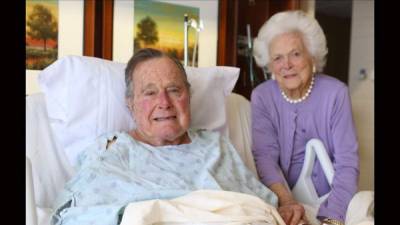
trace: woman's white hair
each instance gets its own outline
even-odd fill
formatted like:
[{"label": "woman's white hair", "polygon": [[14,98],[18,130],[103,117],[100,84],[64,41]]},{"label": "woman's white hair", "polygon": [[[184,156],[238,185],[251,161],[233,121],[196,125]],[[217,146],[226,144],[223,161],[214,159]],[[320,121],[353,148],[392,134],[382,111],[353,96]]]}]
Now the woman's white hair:
[{"label": "woman's white hair", "polygon": [[308,16],[303,11],[297,10],[295,11],[287,11],[274,14],[270,19],[266,21],[260,29],[257,36],[254,40],[253,47],[254,45],[253,54],[256,62],[259,67],[264,67],[268,65],[270,61],[269,50],[271,41],[277,36],[281,34],[295,32],[300,33],[303,38],[303,41],[308,51],[314,59],[316,70],[321,73],[326,63],[326,56],[328,52],[325,35],[317,20]]}]

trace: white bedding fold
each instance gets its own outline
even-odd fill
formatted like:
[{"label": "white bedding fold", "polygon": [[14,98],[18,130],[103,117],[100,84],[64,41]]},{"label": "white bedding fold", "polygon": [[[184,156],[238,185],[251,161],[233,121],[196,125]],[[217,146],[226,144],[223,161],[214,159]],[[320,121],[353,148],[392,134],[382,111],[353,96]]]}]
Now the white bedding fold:
[{"label": "white bedding fold", "polygon": [[184,196],[168,200],[153,200],[131,203],[126,208],[120,225],[135,225],[166,224],[170,225],[175,224],[222,224],[226,225],[253,224],[276,225],[284,225],[283,221],[274,207],[266,203],[258,197],[251,195],[234,192],[215,190],[198,190]]}]

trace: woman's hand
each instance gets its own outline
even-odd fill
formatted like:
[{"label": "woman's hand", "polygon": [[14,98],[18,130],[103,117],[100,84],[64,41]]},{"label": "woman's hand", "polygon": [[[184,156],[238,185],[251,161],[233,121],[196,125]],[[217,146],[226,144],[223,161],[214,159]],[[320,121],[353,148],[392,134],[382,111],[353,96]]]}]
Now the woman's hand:
[{"label": "woman's hand", "polygon": [[305,216],[305,210],[303,206],[299,203],[297,201],[291,200],[292,201],[282,202],[278,208],[278,211],[280,215],[286,224],[289,225],[307,224],[308,222]]},{"label": "woman's hand", "polygon": [[297,225],[301,224],[305,225],[309,223],[305,215],[305,210],[303,206],[293,198],[290,191],[288,190],[284,184],[280,183],[275,183],[269,186],[269,187],[278,197],[279,202],[278,203],[278,212],[284,221],[287,225]]}]

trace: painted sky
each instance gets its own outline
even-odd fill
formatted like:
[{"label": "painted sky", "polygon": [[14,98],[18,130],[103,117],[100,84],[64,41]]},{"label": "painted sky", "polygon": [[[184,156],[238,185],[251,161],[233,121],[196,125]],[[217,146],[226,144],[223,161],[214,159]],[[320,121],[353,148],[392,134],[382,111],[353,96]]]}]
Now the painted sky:
[{"label": "painted sky", "polygon": [[[199,8],[184,6],[180,5],[161,2],[153,1],[140,1],[136,0],[134,3],[134,20],[135,24],[134,29],[135,37],[137,32],[136,25],[137,23],[147,16],[150,16],[157,24],[158,33],[159,37],[159,46],[167,46],[177,48],[183,48],[184,24],[184,13],[188,14],[189,18],[195,18],[198,22],[199,14]],[[189,45],[194,45],[195,35],[194,29],[189,28]]]}]

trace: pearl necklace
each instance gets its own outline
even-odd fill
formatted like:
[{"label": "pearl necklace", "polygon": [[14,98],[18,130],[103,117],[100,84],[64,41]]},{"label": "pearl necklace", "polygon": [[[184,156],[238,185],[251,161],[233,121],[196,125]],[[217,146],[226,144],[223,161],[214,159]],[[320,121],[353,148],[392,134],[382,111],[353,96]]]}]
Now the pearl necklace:
[{"label": "pearl necklace", "polygon": [[291,99],[283,92],[285,91],[281,91],[281,93],[284,99],[288,102],[292,104],[294,104],[299,103],[303,101],[310,95],[314,82],[314,76],[312,76],[312,79],[309,87],[305,95],[302,97],[298,99]]}]

